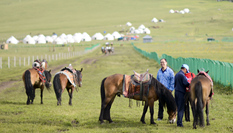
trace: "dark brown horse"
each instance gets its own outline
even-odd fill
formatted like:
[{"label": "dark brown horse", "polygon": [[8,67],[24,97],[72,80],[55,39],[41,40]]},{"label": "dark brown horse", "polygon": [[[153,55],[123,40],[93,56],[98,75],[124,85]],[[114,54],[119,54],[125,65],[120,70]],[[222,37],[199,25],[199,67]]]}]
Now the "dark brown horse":
[{"label": "dark brown horse", "polygon": [[[74,89],[76,88],[77,91],[77,84],[80,88],[82,85],[82,73],[81,73],[83,69],[81,67],[81,70],[77,70],[75,69],[72,71],[67,68],[64,68],[54,76],[53,85],[57,100],[57,105],[61,105],[61,96],[65,89],[66,88],[69,95],[69,105],[72,105],[72,98]],[[64,72],[67,70],[69,72]]]},{"label": "dark brown horse", "polygon": [[196,125],[199,123],[200,126],[203,127],[204,127],[204,121],[203,110],[205,106],[206,108],[206,119],[207,125],[210,125],[209,120],[209,107],[208,107],[211,96],[212,98],[213,90],[213,83],[211,79],[208,75],[208,71],[206,72],[203,71],[201,72],[200,73],[198,69],[198,73],[197,75],[191,82],[191,99],[192,103],[191,105],[193,109],[193,115],[194,119],[193,124],[193,128],[196,129]]},{"label": "dark brown horse", "polygon": [[[167,105],[167,112],[169,115],[169,119],[170,123],[174,123],[176,120],[176,110],[177,112],[175,100],[171,93],[170,93],[168,89],[152,76],[151,77],[151,82],[148,88],[148,92],[147,95],[139,96],[141,95],[134,95],[133,97],[129,97],[136,100],[145,101],[145,103],[142,116],[140,121],[144,124],[145,124],[145,115],[149,106],[150,110],[150,115],[151,113],[150,122],[152,124],[156,124],[153,117],[154,111],[154,102],[159,99],[160,99],[163,106]],[[124,77],[129,75],[116,74],[107,77],[102,80],[101,89],[101,101],[102,99],[101,106],[101,110],[99,118],[100,123],[103,123],[105,119],[106,120],[110,122],[109,123],[113,122],[110,116],[110,110],[113,102],[117,94],[119,96],[124,93],[123,92]]]},{"label": "dark brown horse", "polygon": [[36,88],[40,88],[41,90],[41,104],[43,104],[43,95],[44,85],[49,91],[51,84],[51,70],[47,71],[45,69],[44,74],[44,78],[45,76],[44,82],[40,79],[40,75],[39,75],[37,70],[33,68],[26,70],[23,75],[22,78],[24,82],[25,90],[26,88],[26,93],[28,97],[27,100],[27,104],[30,105],[28,104],[33,104],[33,101],[35,97],[35,90]]}]

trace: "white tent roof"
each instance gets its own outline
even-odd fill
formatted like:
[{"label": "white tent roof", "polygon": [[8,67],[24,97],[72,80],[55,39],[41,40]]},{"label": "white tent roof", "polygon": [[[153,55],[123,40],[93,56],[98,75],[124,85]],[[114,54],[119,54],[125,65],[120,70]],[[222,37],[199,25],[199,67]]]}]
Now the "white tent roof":
[{"label": "white tent roof", "polygon": [[55,34],[51,36],[54,41],[57,37],[57,34],[56,36]]},{"label": "white tent roof", "polygon": [[114,40],[114,37],[109,33],[104,36],[104,40]]},{"label": "white tent roof", "polygon": [[145,28],[144,31],[145,34],[150,34],[152,32],[147,28]]},{"label": "white tent roof", "polygon": [[66,39],[66,34],[64,33],[62,33],[59,37],[64,39],[65,37]]},{"label": "white tent roof", "polygon": [[38,38],[37,34],[36,36],[35,34],[32,38],[36,41]]},{"label": "white tent roof", "polygon": [[170,9],[169,13],[174,13],[176,12],[172,9]]},{"label": "white tent roof", "polygon": [[57,37],[54,41],[55,44],[64,44],[63,40],[59,37]]},{"label": "white tent roof", "polygon": [[158,19],[154,18],[150,21],[156,23],[158,22]]},{"label": "white tent roof", "polygon": [[101,33],[97,32],[99,33],[95,33],[92,37],[92,40],[103,40],[104,38],[104,37]]},{"label": "white tent roof", "polygon": [[135,30],[135,27],[130,27],[129,31],[130,30],[131,31]]},{"label": "white tent roof", "polygon": [[45,36],[43,34],[39,34],[38,37],[39,38],[45,39]]},{"label": "white tent roof", "polygon": [[126,26],[132,26],[132,25],[129,21],[128,23],[127,21]]},{"label": "white tent roof", "polygon": [[23,43],[26,44],[35,44],[36,43],[34,39],[29,35],[28,35],[23,39]]},{"label": "white tent roof", "polygon": [[190,10],[187,8],[185,8],[184,11],[186,13],[190,13]]},{"label": "white tent roof", "polygon": [[180,10],[182,11],[178,11],[180,12],[178,13],[185,14],[184,10]]},{"label": "white tent roof", "polygon": [[113,35],[114,39],[117,39],[121,37],[122,36],[118,33],[120,32],[114,31],[112,34],[112,37]]},{"label": "white tent roof", "polygon": [[11,36],[11,37],[7,39],[6,43],[17,44],[20,42],[13,36]]},{"label": "white tent roof", "polygon": [[52,43],[54,40],[51,36],[46,36],[45,38],[46,42]]},{"label": "white tent roof", "polygon": [[142,24],[137,28],[140,29],[145,29],[146,27]]},{"label": "white tent roof", "polygon": [[41,44],[46,44],[46,41],[44,36],[38,36],[37,41],[36,39],[36,43]]}]

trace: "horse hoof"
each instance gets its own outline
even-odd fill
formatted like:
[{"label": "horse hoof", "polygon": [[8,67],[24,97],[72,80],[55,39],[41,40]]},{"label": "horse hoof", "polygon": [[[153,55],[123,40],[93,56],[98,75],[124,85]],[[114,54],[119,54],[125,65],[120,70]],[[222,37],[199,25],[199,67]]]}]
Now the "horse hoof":
[{"label": "horse hoof", "polygon": [[153,125],[157,126],[158,125],[154,122],[152,122],[151,125]]}]

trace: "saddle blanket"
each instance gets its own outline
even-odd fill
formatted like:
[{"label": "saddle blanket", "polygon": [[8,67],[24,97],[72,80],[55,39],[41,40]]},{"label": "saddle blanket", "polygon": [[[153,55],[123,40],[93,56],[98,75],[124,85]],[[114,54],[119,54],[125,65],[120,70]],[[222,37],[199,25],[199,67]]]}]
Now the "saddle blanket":
[{"label": "saddle blanket", "polygon": [[67,78],[71,84],[75,87],[76,87],[75,83],[74,82],[74,78],[73,74],[68,71],[69,70],[66,70],[58,72],[54,75],[61,74],[67,75],[66,76]]}]

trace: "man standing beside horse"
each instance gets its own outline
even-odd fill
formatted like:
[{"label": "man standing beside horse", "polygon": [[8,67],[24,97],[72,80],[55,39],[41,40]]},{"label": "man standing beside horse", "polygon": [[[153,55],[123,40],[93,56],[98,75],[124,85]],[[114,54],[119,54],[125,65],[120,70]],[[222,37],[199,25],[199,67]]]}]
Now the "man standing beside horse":
[{"label": "man standing beside horse", "polygon": [[[164,58],[163,57],[160,61],[161,68],[159,70],[157,74],[157,80],[161,83],[172,93],[172,92],[174,89],[174,73],[172,69],[167,66],[167,60]],[[159,121],[163,119],[163,106],[160,100],[159,103],[158,119],[157,120]]]},{"label": "man standing beside horse", "polygon": [[175,76],[175,81],[174,85],[175,89],[175,99],[178,110],[177,121],[177,126],[179,127],[183,127],[182,121],[184,112],[185,104],[185,98],[184,98],[186,91],[186,87],[190,86],[189,85],[189,81],[188,83],[186,76],[184,75],[189,72],[189,66],[187,64],[183,64],[181,67],[181,69]]}]

